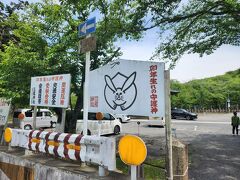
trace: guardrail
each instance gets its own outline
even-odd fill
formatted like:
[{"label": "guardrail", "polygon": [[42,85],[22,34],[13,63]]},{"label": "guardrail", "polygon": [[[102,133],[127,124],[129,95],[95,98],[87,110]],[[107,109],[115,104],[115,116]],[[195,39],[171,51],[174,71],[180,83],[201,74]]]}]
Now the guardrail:
[{"label": "guardrail", "polygon": [[35,130],[9,129],[10,128],[7,130],[11,132],[10,145],[12,147],[20,147],[36,152],[40,152],[50,154],[56,157],[60,157],[75,160],[80,160],[83,162],[88,162],[93,163],[108,169],[108,170],[112,171],[116,169],[116,143],[114,139],[109,137],[89,136],[83,136],[79,134],[72,134],[64,133],[50,132]]}]

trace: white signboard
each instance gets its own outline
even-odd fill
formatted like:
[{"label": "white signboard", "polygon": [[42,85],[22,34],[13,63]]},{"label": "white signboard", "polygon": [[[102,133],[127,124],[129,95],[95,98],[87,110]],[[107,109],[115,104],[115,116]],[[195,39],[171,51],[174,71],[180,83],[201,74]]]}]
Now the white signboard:
[{"label": "white signboard", "polygon": [[69,105],[70,88],[71,78],[70,74],[63,74],[59,75],[43,76],[36,77],[32,77],[31,80],[30,104],[30,105],[35,106],[59,107],[63,108],[67,108]]},{"label": "white signboard", "polygon": [[106,112],[115,114],[119,114],[138,115],[156,117],[165,117],[164,80],[164,63],[147,61],[119,60],[117,60],[100,68],[90,72],[89,93],[89,112]]},{"label": "white signboard", "polygon": [[4,99],[0,98],[0,125],[5,125],[8,119],[8,117],[10,109],[10,102]]}]

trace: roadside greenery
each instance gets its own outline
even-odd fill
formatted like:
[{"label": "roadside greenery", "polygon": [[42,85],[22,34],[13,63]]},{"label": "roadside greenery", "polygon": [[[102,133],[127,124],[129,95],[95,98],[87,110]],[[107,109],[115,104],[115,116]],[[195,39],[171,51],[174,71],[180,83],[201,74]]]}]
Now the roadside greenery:
[{"label": "roadside greenery", "polygon": [[[158,180],[156,179],[162,180],[166,179],[166,173],[164,167],[165,169],[165,162],[164,158],[156,159],[158,158],[147,159],[146,160],[143,164],[144,179],[153,180]],[[117,158],[116,161],[117,169],[121,171],[122,171],[122,173],[127,175],[128,174],[130,173],[129,168],[130,170],[130,166],[127,165],[122,162],[120,158]]]},{"label": "roadside greenery", "polygon": [[240,30],[240,4],[239,0],[206,0],[202,1],[196,0],[190,0],[186,1],[180,0],[176,0],[172,1],[166,1],[166,2],[177,5],[169,10],[167,15],[161,13],[161,9],[155,4],[160,4],[159,1],[154,1],[155,3],[150,5],[152,6],[155,13],[153,20],[155,25],[159,27],[160,31],[161,42],[156,50],[155,56],[159,57],[161,59],[169,60],[173,65],[185,54],[196,53],[201,56],[213,53],[216,49],[225,44],[236,46],[240,46],[240,38],[239,34]]},{"label": "roadside greenery", "polygon": [[[85,58],[84,54],[78,54],[78,42],[80,38],[77,37],[77,29],[78,25],[90,17],[90,13],[95,12],[99,14],[96,34],[97,40],[97,50],[91,53],[91,69],[97,68],[101,65],[113,60],[121,54],[120,48],[114,46],[114,42],[119,38],[124,37],[128,39],[139,39],[141,36],[141,32],[130,32],[118,31],[126,26],[137,26],[133,19],[126,17],[125,8],[125,3],[118,1],[110,3],[103,1],[81,1],[67,0],[61,1],[58,5],[51,0],[43,0],[45,1],[29,4],[22,1],[18,3],[13,3],[6,5],[0,2],[0,25],[2,29],[0,36],[0,49],[0,73],[1,71],[0,82],[1,86],[0,91],[0,96],[12,99],[13,105],[23,107],[29,105],[30,78],[36,76],[71,73],[71,92],[76,95],[74,100],[75,106],[71,106],[73,110],[69,117],[69,129],[74,130],[78,113],[83,108],[83,100],[84,68]],[[61,111],[55,107],[54,111],[61,116]]]},{"label": "roadside greenery", "polygon": [[181,92],[177,95],[172,97],[171,102],[173,107],[180,107],[188,109],[201,108],[208,108],[208,109],[212,108],[217,109],[217,108],[226,109],[226,102],[228,98],[230,99],[232,108],[240,107],[240,69],[234,71],[228,72],[226,74],[214,77],[197,80],[193,80],[186,83],[181,83],[175,80],[171,80],[171,88]]}]

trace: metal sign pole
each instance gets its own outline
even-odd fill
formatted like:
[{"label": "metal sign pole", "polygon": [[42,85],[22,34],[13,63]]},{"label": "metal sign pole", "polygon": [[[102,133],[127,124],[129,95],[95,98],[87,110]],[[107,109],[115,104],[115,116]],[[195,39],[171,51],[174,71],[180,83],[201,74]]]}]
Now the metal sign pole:
[{"label": "metal sign pole", "polygon": [[59,132],[64,133],[65,127],[66,111],[66,108],[62,108],[62,117],[61,121],[60,128]]},{"label": "metal sign pole", "polygon": [[89,38],[91,37],[91,33],[94,33],[96,30],[96,17],[89,19],[85,22],[79,25],[78,28],[78,33],[79,37],[87,35],[85,39],[84,40],[80,42],[79,52],[86,52],[85,70],[85,74],[84,93],[84,102],[83,121],[83,135],[87,135],[87,131],[88,111],[88,107],[89,101],[88,96],[89,78],[90,64],[90,51],[92,51],[95,47],[96,49],[96,39],[94,38]]},{"label": "metal sign pole", "polygon": [[34,106],[33,117],[33,125],[32,129],[35,130],[36,130],[36,122],[37,110],[37,106]]},{"label": "metal sign pole", "polygon": [[[85,75],[84,92],[84,103],[83,120],[83,135],[87,135],[87,129],[88,113],[88,106],[89,102],[88,95],[89,79],[90,63],[90,51],[89,51],[87,52],[86,53],[85,70]],[[87,38],[91,36],[92,35],[87,35],[86,39]]]},{"label": "metal sign pole", "polygon": [[137,178],[137,166],[133,165],[131,165],[131,180],[136,180]]},{"label": "metal sign pole", "polygon": [[172,139],[171,122],[171,111],[170,94],[170,71],[168,70],[166,70],[164,74],[165,80],[165,112],[166,130],[166,138],[167,156],[167,175],[169,180],[173,180],[173,174],[172,149]]}]

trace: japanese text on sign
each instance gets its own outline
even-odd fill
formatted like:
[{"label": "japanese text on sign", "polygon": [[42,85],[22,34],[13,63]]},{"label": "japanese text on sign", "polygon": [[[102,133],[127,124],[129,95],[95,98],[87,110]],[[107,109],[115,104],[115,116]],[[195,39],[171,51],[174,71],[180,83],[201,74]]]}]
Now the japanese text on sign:
[{"label": "japanese text on sign", "polygon": [[151,91],[150,98],[151,104],[150,102],[151,108],[151,113],[154,114],[152,113],[156,114],[158,111],[158,104],[157,89],[157,65],[151,65],[150,68],[149,73],[150,71],[150,81]]},{"label": "japanese text on sign", "polygon": [[60,75],[56,75],[39,77],[32,77],[31,80],[31,88],[30,101],[30,105],[37,106],[61,107],[68,107],[69,102],[70,88],[70,78],[71,80],[70,74],[64,74]]},{"label": "japanese text on sign", "polygon": [[90,72],[90,77],[91,81],[89,84],[89,112],[99,112],[117,114],[127,114],[144,116],[157,117],[165,117],[165,109],[164,70],[165,68],[164,63],[156,62],[141,61],[129,60],[122,60],[120,59],[115,61],[101,67]]}]

